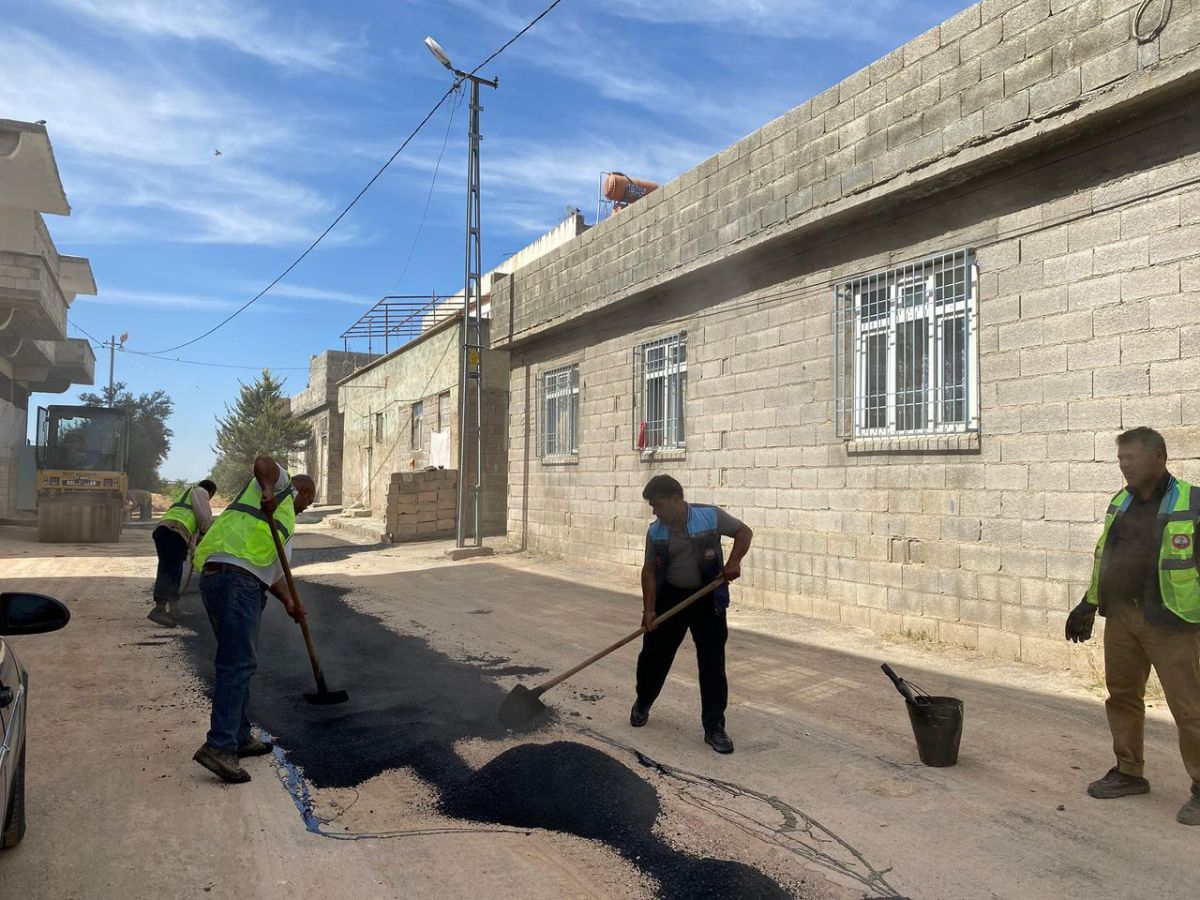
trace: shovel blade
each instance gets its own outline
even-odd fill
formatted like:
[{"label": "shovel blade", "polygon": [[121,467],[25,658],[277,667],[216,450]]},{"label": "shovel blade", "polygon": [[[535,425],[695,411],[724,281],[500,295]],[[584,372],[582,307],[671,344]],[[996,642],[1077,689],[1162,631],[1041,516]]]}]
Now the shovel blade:
[{"label": "shovel blade", "polygon": [[343,690],[338,690],[334,691],[321,691],[314,693],[304,693],[304,700],[311,705],[335,705],[349,701],[348,693]]},{"label": "shovel blade", "polygon": [[543,713],[547,711],[547,707],[539,700],[539,695],[523,685],[518,684],[511,691],[502,703],[498,713],[499,720],[506,728],[515,729],[522,727]]}]

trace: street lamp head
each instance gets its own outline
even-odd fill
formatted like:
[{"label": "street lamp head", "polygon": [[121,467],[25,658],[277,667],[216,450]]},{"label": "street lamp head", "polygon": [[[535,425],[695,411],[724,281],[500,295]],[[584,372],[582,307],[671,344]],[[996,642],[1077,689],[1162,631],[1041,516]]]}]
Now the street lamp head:
[{"label": "street lamp head", "polygon": [[449,70],[453,71],[453,66],[451,60],[440,45],[431,36],[427,36],[424,41],[426,47],[437,60],[445,67]]}]

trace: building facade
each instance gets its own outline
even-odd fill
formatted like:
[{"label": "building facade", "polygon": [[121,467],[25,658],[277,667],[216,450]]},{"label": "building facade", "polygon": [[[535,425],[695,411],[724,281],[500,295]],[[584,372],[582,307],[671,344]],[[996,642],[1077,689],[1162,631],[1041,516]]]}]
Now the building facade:
[{"label": "building facade", "polygon": [[337,383],[376,358],[370,354],[331,350],[310,358],[308,382],[305,390],[289,398],[292,414],[308,422],[311,429],[311,437],[304,450],[289,461],[293,471],[310,473],[316,484],[316,503],[338,505],[342,503],[342,469],[343,417],[337,406]]},{"label": "building facade", "polygon": [[88,259],[59,254],[42,214],[69,215],[70,211],[45,126],[0,119],[0,518],[17,513],[19,472],[26,450],[29,396],[33,392],[61,393],[74,384],[88,385],[93,383],[95,356],[87,340],[66,337],[68,310],[77,295],[97,293]]},{"label": "building facade", "polygon": [[1179,3],[1157,36],[1135,35],[1135,0],[985,0],[772,122],[527,269],[493,295],[493,346],[511,352],[508,531],[519,547],[625,569],[634,585],[650,514],[639,492],[652,474],[673,473],[692,498],[721,504],[755,528],[754,543],[737,601],[882,631],[913,633],[1007,657],[1068,664],[1061,621],[1083,593],[1104,508],[1121,483],[1113,440],[1122,429],[1147,424],[1165,433],[1176,475],[1200,478],[1200,402],[1192,390],[1200,365],[1200,7]]},{"label": "building facade", "polygon": [[[449,316],[401,348],[375,360],[337,384],[337,408],[344,421],[342,458],[342,503],[368,508],[375,518],[395,520],[387,511],[394,475],[418,473],[430,468],[457,470],[459,463],[459,389],[462,360],[462,316]],[[504,533],[507,468],[506,433],[508,355],[503,352],[485,350],[481,356],[485,382],[482,416],[484,501],[482,516],[484,533]],[[393,540],[415,539],[415,534],[393,534]],[[453,520],[443,531],[453,534],[456,527]],[[474,453],[468,454],[468,466],[474,466]],[[483,321],[486,345],[488,321]]]}]

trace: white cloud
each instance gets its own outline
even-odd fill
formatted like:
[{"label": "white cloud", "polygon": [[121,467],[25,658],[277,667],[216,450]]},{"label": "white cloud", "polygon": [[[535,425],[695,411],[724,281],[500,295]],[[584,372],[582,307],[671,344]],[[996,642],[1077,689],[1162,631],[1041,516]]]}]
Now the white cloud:
[{"label": "white cloud", "polygon": [[[285,281],[275,287],[268,293],[267,297],[320,301],[362,306],[368,306],[375,302],[375,298],[369,298],[364,295],[335,290],[299,285],[290,285]],[[256,293],[262,287],[254,287],[252,292]]]},{"label": "white cloud", "polygon": [[[69,240],[109,243],[138,240],[295,246],[312,239],[333,207],[332,202],[278,168],[278,157],[286,149],[296,161],[296,147],[318,146],[328,153],[330,141],[315,140],[320,121],[294,120],[203,81],[186,81],[180,74],[144,56],[136,69],[126,69],[118,62],[94,64],[33,33],[14,28],[0,61],[0,108],[15,119],[46,119],[70,202],[83,214],[56,227]],[[328,240],[341,243],[355,238],[354,228],[347,222]],[[212,149],[223,148],[223,156],[215,157]]]},{"label": "white cloud", "polygon": [[321,32],[305,21],[286,27],[274,21],[265,9],[249,3],[233,3],[228,0],[51,0],[59,6],[88,18],[111,30],[124,34],[133,33],[150,37],[218,43],[281,67],[327,71],[339,68],[339,58],[349,47],[348,43]]},{"label": "white cloud", "polygon": [[[894,20],[900,10],[920,6],[910,0],[771,0],[607,0],[606,10],[611,13],[644,22],[659,24],[702,25],[739,33],[772,38],[846,39],[877,41],[894,34],[892,30],[882,27],[880,20],[885,18]],[[899,45],[902,41],[896,36],[893,43]]]},{"label": "white cloud", "polygon": [[102,288],[96,296],[81,296],[76,300],[76,304],[83,303],[90,306],[112,306],[133,307],[166,311],[197,310],[230,310],[239,305],[229,300],[209,296],[111,288]]}]

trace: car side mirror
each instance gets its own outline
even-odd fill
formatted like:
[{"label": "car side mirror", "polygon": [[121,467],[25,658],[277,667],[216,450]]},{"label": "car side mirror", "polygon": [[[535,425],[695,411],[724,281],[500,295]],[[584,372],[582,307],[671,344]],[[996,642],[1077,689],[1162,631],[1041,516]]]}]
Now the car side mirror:
[{"label": "car side mirror", "polygon": [[0,635],[6,636],[44,633],[58,630],[66,626],[70,619],[70,612],[66,605],[54,598],[40,594],[21,592],[0,593]]}]

